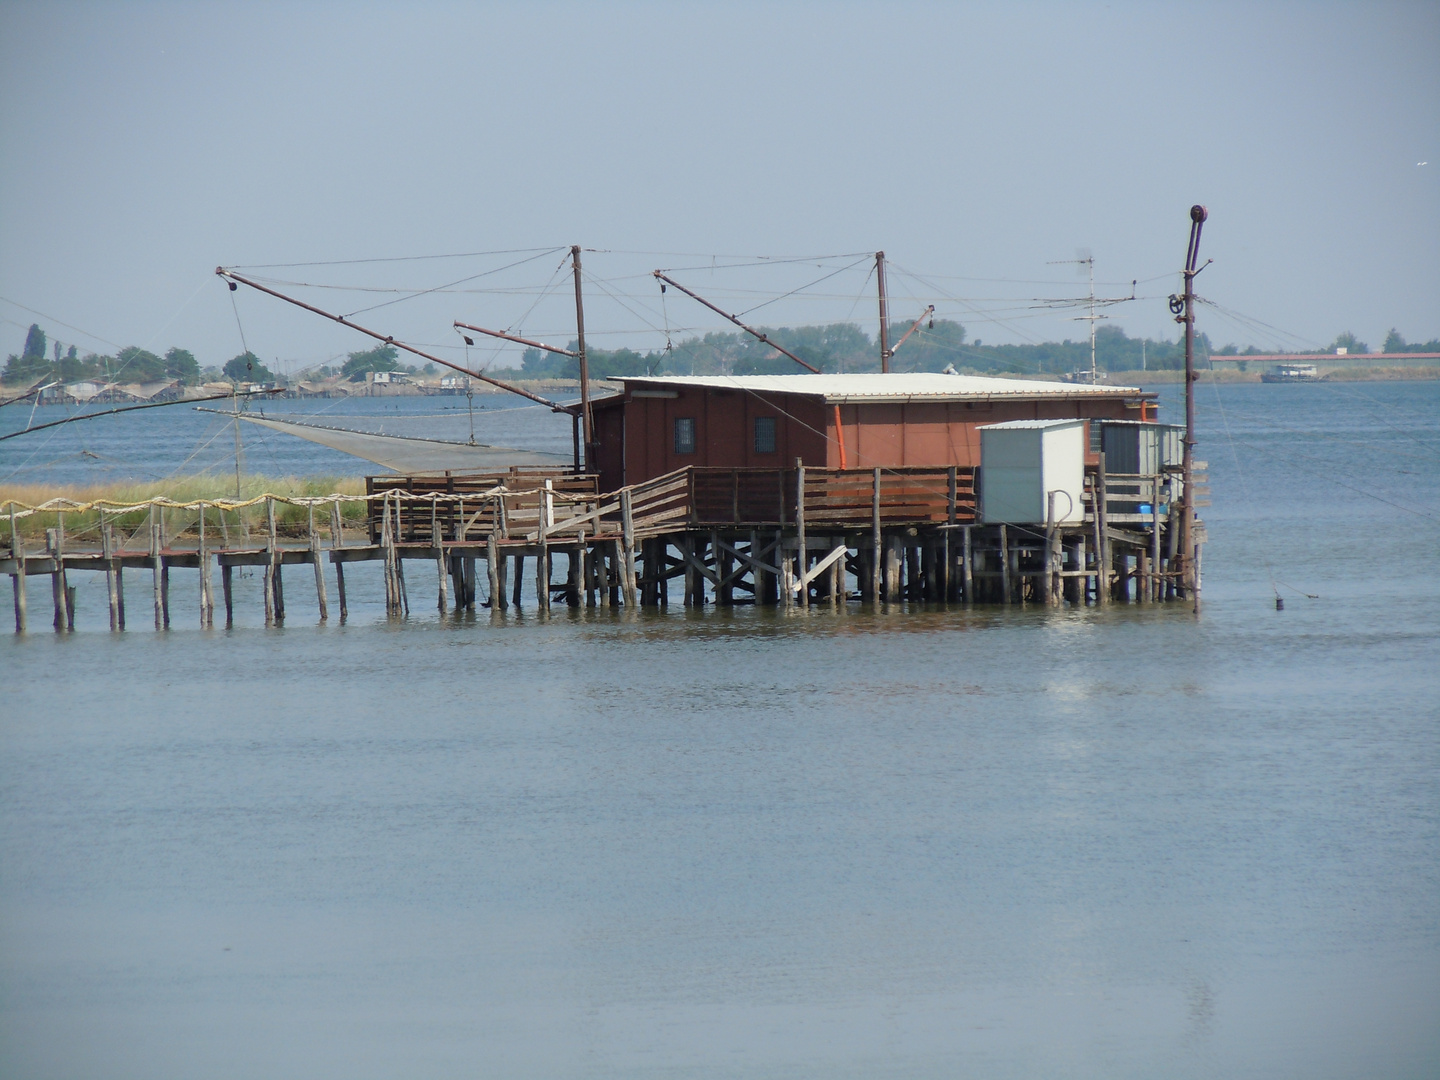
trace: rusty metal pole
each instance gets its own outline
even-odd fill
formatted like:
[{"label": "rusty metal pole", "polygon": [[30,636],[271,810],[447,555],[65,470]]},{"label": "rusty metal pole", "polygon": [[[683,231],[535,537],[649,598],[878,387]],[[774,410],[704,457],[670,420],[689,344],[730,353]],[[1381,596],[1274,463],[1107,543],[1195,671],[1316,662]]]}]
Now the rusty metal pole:
[{"label": "rusty metal pole", "polygon": [[1195,524],[1195,501],[1193,481],[1195,434],[1195,409],[1194,390],[1197,377],[1194,366],[1194,295],[1193,282],[1198,270],[1196,266],[1201,229],[1208,216],[1206,208],[1197,204],[1190,211],[1192,226],[1184,276],[1183,313],[1180,317],[1185,329],[1185,397],[1186,423],[1182,462],[1184,495],[1182,521],[1182,537],[1183,581],[1195,614],[1200,612],[1199,580],[1196,571]]},{"label": "rusty metal pole", "polygon": [[725,311],[674,280],[659,270],[655,270],[652,275],[659,281],[674,287],[680,291],[721,316],[770,347],[794,361],[813,373],[820,373],[820,369],[804,360],[771,339],[764,333],[744,323],[736,316]]},{"label": "rusty metal pole", "polygon": [[[334,314],[250,280],[223,267],[217,267],[215,273],[227,282],[233,291],[237,282],[352,329],[381,342],[410,353],[431,362],[547,406],[558,412],[569,412],[570,408],[477,371],[473,371],[401,341],[350,321],[348,317]],[[504,334],[494,334],[527,344],[536,344]]]},{"label": "rusty metal pole", "polygon": [[577,347],[580,383],[582,442],[584,450],[583,463],[585,471],[593,471],[594,454],[593,435],[593,421],[590,402],[588,370],[581,282],[581,249],[577,244],[571,247],[575,295],[577,332]]},{"label": "rusty metal pole", "polygon": [[878,251],[875,256],[878,287],[880,329],[879,334],[881,369],[883,373],[889,373],[891,352],[888,345],[888,305],[884,269],[884,251]]}]

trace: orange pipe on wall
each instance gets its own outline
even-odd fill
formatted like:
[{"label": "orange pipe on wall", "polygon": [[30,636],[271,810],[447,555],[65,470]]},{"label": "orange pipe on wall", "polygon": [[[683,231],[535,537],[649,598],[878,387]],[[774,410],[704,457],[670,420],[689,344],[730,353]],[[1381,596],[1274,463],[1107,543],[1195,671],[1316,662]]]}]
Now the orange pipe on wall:
[{"label": "orange pipe on wall", "polygon": [[840,407],[837,403],[834,407],[834,413],[837,439],[839,451],[840,467],[843,470],[848,468],[846,457],[846,453]]}]

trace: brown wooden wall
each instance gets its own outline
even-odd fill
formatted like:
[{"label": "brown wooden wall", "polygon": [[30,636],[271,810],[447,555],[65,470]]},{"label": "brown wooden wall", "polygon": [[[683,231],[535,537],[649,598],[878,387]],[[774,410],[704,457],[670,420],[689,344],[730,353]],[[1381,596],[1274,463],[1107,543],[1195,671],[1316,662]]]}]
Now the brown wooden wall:
[{"label": "brown wooden wall", "polygon": [[[766,395],[726,389],[676,387],[677,397],[634,397],[595,409],[596,433],[601,445],[598,460],[602,491],[610,491],[688,466],[736,468],[792,467],[798,457],[808,466],[841,469],[840,449],[835,437],[835,408],[817,399],[794,395]],[[974,466],[980,465],[980,426],[1014,420],[1053,419],[1141,419],[1141,410],[1116,399],[840,405],[848,469]],[[761,415],[776,419],[776,451],[768,455],[754,452],[753,423]],[[674,419],[687,416],[695,420],[696,453],[676,455],[673,444]]]},{"label": "brown wooden wall", "polygon": [[[791,467],[798,456],[808,465],[825,465],[827,428],[821,401],[790,395],[760,395],[743,392],[692,387],[679,389],[676,398],[632,397],[624,406],[624,445],[625,483],[636,483],[686,466],[745,467]],[[756,417],[770,417],[776,420],[776,452],[759,454],[754,451],[753,424]],[[674,419],[688,417],[695,421],[696,453],[675,454],[673,442]]]},{"label": "brown wooden wall", "polygon": [[[1091,399],[1062,401],[1052,400],[841,405],[840,410],[848,468],[966,466],[980,466],[980,426],[1017,420],[1072,419],[1140,419],[1140,408],[1127,408],[1122,400]],[[832,436],[825,464],[830,468],[841,468],[839,443],[834,440],[833,406],[827,432]]]}]

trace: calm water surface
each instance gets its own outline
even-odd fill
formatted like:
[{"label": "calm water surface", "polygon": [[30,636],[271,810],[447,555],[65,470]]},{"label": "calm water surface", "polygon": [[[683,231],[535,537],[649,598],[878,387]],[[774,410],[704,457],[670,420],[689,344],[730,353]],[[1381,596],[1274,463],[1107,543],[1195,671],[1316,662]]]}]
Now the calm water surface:
[{"label": "calm water surface", "polygon": [[0,641],[0,1074],[33,1077],[485,1076],[702,1077],[1427,1077],[1440,1065],[1440,384],[1208,388],[1200,399],[1213,488],[1204,618],[1173,609],[684,613],[443,618],[424,610],[434,578],[410,567],[411,619],[386,623],[376,573],[355,572],[350,624],[318,626],[300,574],[287,590],[288,626],[263,628],[256,579],[243,578],[237,629],[195,630],[188,574],[175,573],[175,628],[161,636],[146,627],[147,579],[131,578],[132,631],[107,633],[103,581],[77,572],[81,631]]}]

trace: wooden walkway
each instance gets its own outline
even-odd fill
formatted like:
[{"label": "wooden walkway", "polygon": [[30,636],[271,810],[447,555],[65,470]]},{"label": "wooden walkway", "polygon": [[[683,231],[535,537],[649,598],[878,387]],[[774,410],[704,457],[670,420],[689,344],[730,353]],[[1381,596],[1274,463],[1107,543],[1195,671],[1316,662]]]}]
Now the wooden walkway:
[{"label": "wooden walkway", "polygon": [[[667,606],[673,598],[689,606],[752,604],[788,606],[913,603],[1073,604],[1148,603],[1183,597],[1176,565],[1177,477],[1088,474],[1084,524],[1031,526],[977,524],[975,474],[970,469],[827,470],[798,467],[790,469],[686,469],[603,495],[593,476],[545,470],[474,476],[371,477],[365,495],[302,500],[263,496],[266,523],[259,538],[216,537],[216,517],[238,504],[151,505],[148,529],[119,540],[102,515],[100,543],[81,547],[66,539],[63,508],[37,508],[59,515],[59,524],[46,532],[45,552],[27,553],[16,520],[37,509],[10,507],[11,548],[0,569],[12,577],[17,632],[28,627],[26,578],[48,574],[54,628],[74,628],[74,591],[65,576],[76,569],[106,574],[111,629],[126,628],[125,571],[149,571],[155,627],[170,626],[169,576],[173,568],[199,571],[199,624],[214,624],[213,567],[219,567],[225,624],[234,621],[234,567],[260,567],[266,623],[285,621],[285,567],[310,566],[321,620],[329,619],[328,561],[341,620],[347,616],[346,571],[353,563],[381,563],[387,612],[403,616],[411,606],[404,568],[417,562],[433,567],[439,611],[520,606],[527,565],[534,575],[533,604],[544,613],[556,604],[597,608]],[[307,525],[298,537],[277,524],[276,506],[287,503],[308,506]],[[340,504],[358,498],[368,507],[358,535],[347,535]]]}]

